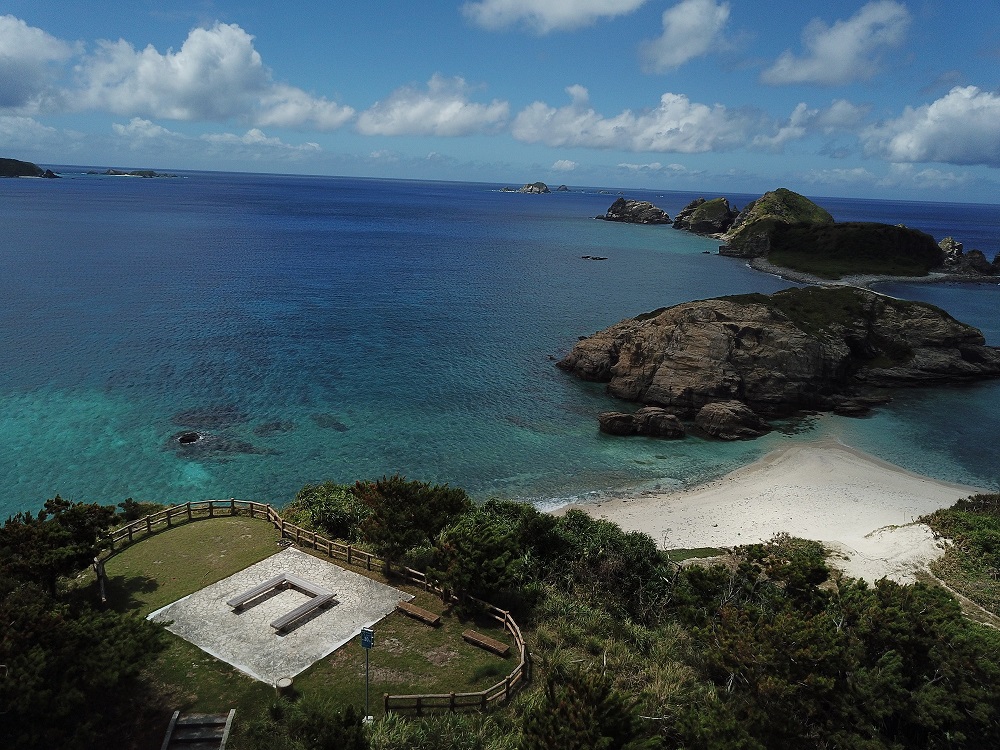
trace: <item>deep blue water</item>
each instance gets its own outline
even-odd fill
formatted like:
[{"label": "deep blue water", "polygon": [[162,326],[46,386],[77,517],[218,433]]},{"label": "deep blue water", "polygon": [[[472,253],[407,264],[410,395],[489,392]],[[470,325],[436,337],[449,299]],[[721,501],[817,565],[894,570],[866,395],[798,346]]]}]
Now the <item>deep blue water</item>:
[{"label": "deep blue water", "polygon": [[[34,508],[57,492],[70,499],[116,503],[127,497],[165,502],[236,496],[283,504],[305,483],[330,479],[343,482],[395,473],[465,487],[478,498],[501,495],[545,501],[618,488],[689,483],[717,475],[790,441],[830,434],[912,469],[947,479],[992,486],[1000,455],[994,432],[1000,420],[997,385],[906,394],[867,420],[825,417],[797,435],[775,434],[753,443],[608,439],[596,431],[596,412],[615,406],[599,386],[578,382],[553,367],[579,336],[656,307],[715,295],[783,289],[788,283],[714,254],[717,243],[666,227],[641,227],[596,221],[616,196],[593,189],[539,196],[502,193],[497,185],[183,172],[178,178],[150,179],[76,175],[58,181],[0,180],[0,214],[5,230],[0,252],[0,514]],[[901,222],[996,254],[1000,229],[999,207],[820,199],[836,218]],[[985,330],[992,343],[1000,344],[999,286],[913,285],[887,287],[889,293],[933,302]],[[652,200],[674,215],[694,194],[629,190],[627,196]],[[195,448],[183,448],[172,438],[191,428],[210,436]],[[741,206],[753,196],[730,196]]]}]

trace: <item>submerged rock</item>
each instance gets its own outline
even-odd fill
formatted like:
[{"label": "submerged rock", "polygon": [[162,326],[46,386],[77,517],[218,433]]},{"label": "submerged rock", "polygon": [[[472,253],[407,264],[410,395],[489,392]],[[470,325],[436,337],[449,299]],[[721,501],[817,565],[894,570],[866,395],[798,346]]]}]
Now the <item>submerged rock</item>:
[{"label": "submerged rock", "polygon": [[243,440],[223,435],[198,431],[186,431],[172,435],[168,442],[168,447],[181,457],[203,460],[226,460],[234,455],[244,454],[265,455],[276,455],[277,451],[270,449],[261,448]]},{"label": "submerged rock", "polygon": [[171,421],[176,425],[200,429],[222,429],[249,421],[249,415],[241,410],[237,406],[229,404],[221,404],[194,408],[181,411],[173,415]]},{"label": "submerged rock", "polygon": [[349,431],[349,427],[345,424],[334,414],[325,413],[323,414],[314,414],[310,416],[318,427],[326,429],[332,429],[341,432]]},{"label": "submerged rock", "polygon": [[289,432],[296,428],[295,423],[290,421],[273,421],[265,423],[259,425],[252,430],[255,435],[265,437],[277,434],[281,434]]},{"label": "submerged rock", "polygon": [[598,415],[599,430],[604,433],[619,436],[640,435],[664,438],[676,439],[685,437],[685,429],[679,418],[664,409],[657,407],[644,407],[632,414],[621,412],[604,412]]}]

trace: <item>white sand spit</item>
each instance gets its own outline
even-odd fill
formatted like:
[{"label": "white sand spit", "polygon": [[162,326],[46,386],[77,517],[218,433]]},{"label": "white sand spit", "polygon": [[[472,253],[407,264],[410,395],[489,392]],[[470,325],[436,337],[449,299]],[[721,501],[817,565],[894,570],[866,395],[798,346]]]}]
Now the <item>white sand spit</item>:
[{"label": "white sand spit", "polygon": [[929,528],[915,522],[918,517],[953,504],[957,500],[985,490],[937,481],[905,470],[835,441],[819,441],[777,450],[757,462],[697,488],[682,491],[617,498],[593,504],[573,505],[595,517],[611,520],[627,530],[637,530],[650,534],[662,548],[730,547],[766,541],[781,532],[822,542],[834,553],[830,562],[851,576],[873,581],[886,577],[905,583],[943,552],[943,541],[935,540]]}]

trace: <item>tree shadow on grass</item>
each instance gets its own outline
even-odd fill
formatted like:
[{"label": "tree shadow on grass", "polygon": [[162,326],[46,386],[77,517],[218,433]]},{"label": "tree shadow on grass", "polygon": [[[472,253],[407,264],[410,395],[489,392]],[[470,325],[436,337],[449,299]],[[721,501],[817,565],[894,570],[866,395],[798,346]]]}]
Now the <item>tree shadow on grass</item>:
[{"label": "tree shadow on grass", "polygon": [[159,589],[159,584],[154,578],[140,575],[129,576],[120,575],[109,577],[106,587],[107,604],[109,608],[122,612],[139,610],[147,603],[139,598],[139,594],[149,594]]}]

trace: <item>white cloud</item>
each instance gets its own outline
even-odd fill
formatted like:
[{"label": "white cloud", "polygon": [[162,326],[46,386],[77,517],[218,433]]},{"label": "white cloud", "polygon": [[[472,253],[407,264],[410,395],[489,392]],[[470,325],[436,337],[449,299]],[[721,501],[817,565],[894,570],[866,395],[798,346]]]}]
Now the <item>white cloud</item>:
[{"label": "white cloud", "polygon": [[58,131],[54,128],[42,124],[30,117],[22,116],[0,116],[0,140],[6,148],[21,148],[28,147],[35,148],[42,144],[52,144],[60,139]]},{"label": "white cloud", "polygon": [[647,71],[659,73],[675,69],[692,59],[706,54],[720,42],[722,31],[729,18],[730,6],[727,2],[717,3],[713,0],[681,0],[683,1],[665,11],[662,16],[663,34],[657,39],[644,42],[640,49]]},{"label": "white cloud", "polygon": [[604,117],[589,106],[589,95],[586,88],[576,85],[566,89],[572,100],[568,106],[554,108],[542,102],[533,103],[519,113],[513,122],[512,133],[517,140],[530,143],[540,142],[553,147],[583,147],[605,149],[619,149],[637,152],[670,152],[691,153],[731,149],[744,141],[748,124],[742,117],[731,113],[722,105],[709,106],[692,102],[684,95],[664,92],[657,108],[638,114],[626,110],[611,118]]},{"label": "white cloud", "polygon": [[170,137],[180,137],[180,135],[150,121],[139,117],[133,117],[127,125],[116,123],[111,124],[113,131],[119,136],[137,139],[156,139]]},{"label": "white cloud", "polygon": [[974,179],[971,174],[947,171],[931,168],[917,169],[910,164],[892,164],[888,175],[878,182],[883,186],[899,186],[914,187],[926,189],[950,189],[970,184]]},{"label": "white cloud", "polygon": [[567,160],[558,160],[552,164],[551,170],[555,171],[566,172],[574,171],[578,165],[575,161]]},{"label": "white cloud", "polygon": [[788,142],[801,139],[813,133],[821,133],[828,136],[841,132],[855,130],[860,126],[869,108],[862,105],[855,105],[845,100],[839,99],[833,101],[830,107],[825,109],[810,108],[804,103],[799,103],[793,110],[787,122],[779,127],[773,135],[756,135],[751,143],[756,147],[780,152]]},{"label": "white cloud", "polygon": [[53,63],[64,63],[79,51],[77,47],[54,37],[41,29],[29,26],[26,22],[11,15],[0,16],[0,109],[37,111],[42,100],[51,95],[50,86],[56,75]]},{"label": "white cloud", "polygon": [[906,7],[895,0],[879,0],[868,3],[848,20],[839,20],[829,27],[821,19],[813,19],[804,30],[802,36],[806,54],[798,56],[786,50],[770,68],[763,72],[762,81],[771,84],[787,84],[810,83],[825,85],[840,85],[872,78],[879,69],[878,55],[884,48],[898,46],[903,42],[911,17]]},{"label": "white cloud", "polygon": [[624,162],[617,164],[617,167],[631,172],[658,172],[663,169],[663,165],[659,162],[643,163],[644,164]]},{"label": "white cloud", "polygon": [[802,175],[803,179],[814,184],[837,185],[868,185],[876,183],[878,178],[868,170],[862,167],[838,168],[818,170],[812,170]]},{"label": "white cloud", "polygon": [[929,104],[914,108],[907,107],[899,118],[868,129],[863,135],[867,152],[881,156],[892,162],[938,162],[965,165],[979,164],[1000,168],[1000,94],[983,91],[974,86],[955,87],[945,96]]},{"label": "white cloud", "polygon": [[277,137],[269,137],[261,130],[257,128],[252,128],[242,135],[230,133],[212,134],[205,134],[199,137],[209,143],[220,145],[261,147],[269,149],[274,149],[296,151],[317,151],[322,150],[318,144],[310,142],[298,145],[287,144]]},{"label": "white cloud", "polygon": [[237,25],[217,23],[210,28],[192,29],[179,51],[159,52],[151,45],[139,52],[124,40],[99,42],[97,52],[87,57],[76,69],[82,90],[77,92],[78,106],[85,109],[103,109],[119,114],[182,120],[224,121],[234,119],[261,125],[294,127],[308,126],[320,129],[334,129],[353,117],[353,110],[272,80],[272,75],[253,46],[253,37]]},{"label": "white cloud", "polygon": [[976,181],[970,173],[948,171],[932,168],[917,169],[911,164],[890,164],[887,173],[877,174],[863,167],[812,170],[801,175],[802,179],[813,184],[832,186],[873,187],[899,189],[935,190],[950,189],[966,186]]},{"label": "white cloud", "polygon": [[592,24],[599,19],[629,14],[644,4],[647,0],[481,0],[477,2],[467,2],[462,7],[462,13],[473,23],[484,28],[493,30],[508,27],[522,21],[537,32],[542,34],[557,30],[571,30]]},{"label": "white cloud", "polygon": [[395,90],[386,100],[377,103],[358,117],[356,128],[363,135],[412,135],[463,136],[495,130],[506,122],[509,112],[509,103],[494,99],[489,105],[472,102],[467,98],[472,88],[460,77],[448,79],[435,73],[428,83],[426,91],[409,86]]}]

